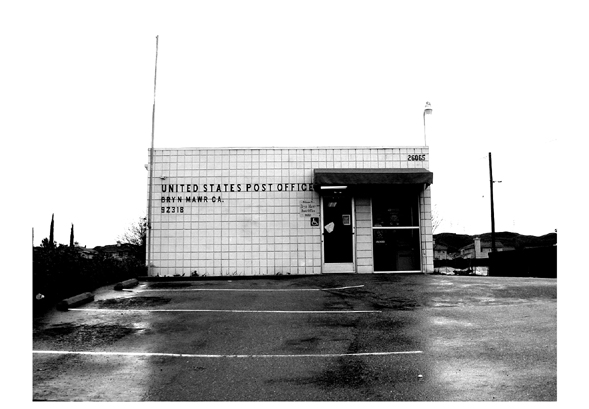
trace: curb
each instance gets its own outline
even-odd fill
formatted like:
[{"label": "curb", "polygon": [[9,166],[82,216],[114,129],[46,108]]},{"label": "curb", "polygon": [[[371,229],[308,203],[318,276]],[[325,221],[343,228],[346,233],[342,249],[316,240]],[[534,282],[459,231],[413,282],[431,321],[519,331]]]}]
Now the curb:
[{"label": "curb", "polygon": [[57,304],[56,308],[61,311],[68,311],[68,308],[78,306],[90,302],[94,300],[94,295],[88,292],[72,297],[68,298],[61,301]]},{"label": "curb", "polygon": [[[243,280],[264,280],[268,279],[275,280],[294,279],[301,278],[320,277],[322,274],[291,274],[281,274],[279,275],[258,275],[242,276],[238,275],[234,276],[230,275],[224,276],[140,276],[138,277],[140,281],[151,282],[163,282],[186,281],[204,281]],[[334,273],[329,275],[336,275]]]},{"label": "curb", "polygon": [[[280,280],[314,278],[341,276],[347,277],[352,276],[359,276],[364,275],[369,276],[373,276],[376,274],[348,273],[330,273],[326,274],[306,274],[254,275],[245,276],[241,275],[211,276],[139,276],[138,279],[143,282],[164,282],[187,281],[222,281],[230,280],[234,281],[243,280]],[[401,276],[420,275],[431,276],[433,273],[416,272],[414,273],[395,273],[394,276]],[[384,276],[387,274],[380,274]]]},{"label": "curb", "polygon": [[114,290],[118,291],[122,291],[125,288],[129,288],[137,286],[139,282],[138,281],[137,279],[130,279],[115,284],[114,289]]}]

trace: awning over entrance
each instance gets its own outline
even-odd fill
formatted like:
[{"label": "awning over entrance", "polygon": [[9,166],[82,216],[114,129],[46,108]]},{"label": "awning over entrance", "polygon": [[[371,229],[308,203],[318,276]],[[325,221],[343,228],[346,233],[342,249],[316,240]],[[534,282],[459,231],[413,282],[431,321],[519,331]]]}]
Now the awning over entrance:
[{"label": "awning over entrance", "polygon": [[393,168],[335,168],[333,169],[314,169],[314,174],[313,183],[316,187],[345,186],[352,188],[357,187],[368,187],[372,185],[429,185],[433,183],[433,173],[423,168],[413,168],[409,169]]}]

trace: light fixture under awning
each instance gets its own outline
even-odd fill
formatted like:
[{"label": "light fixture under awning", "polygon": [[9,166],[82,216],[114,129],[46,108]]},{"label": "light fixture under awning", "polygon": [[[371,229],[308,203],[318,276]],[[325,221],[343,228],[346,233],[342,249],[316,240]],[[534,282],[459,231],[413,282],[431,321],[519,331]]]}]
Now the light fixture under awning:
[{"label": "light fixture under awning", "polygon": [[372,185],[429,185],[433,183],[433,173],[423,168],[413,168],[409,169],[403,168],[360,168],[356,169],[342,168],[335,168],[331,169],[314,169],[314,174],[313,183],[316,187],[333,186],[366,187]]}]

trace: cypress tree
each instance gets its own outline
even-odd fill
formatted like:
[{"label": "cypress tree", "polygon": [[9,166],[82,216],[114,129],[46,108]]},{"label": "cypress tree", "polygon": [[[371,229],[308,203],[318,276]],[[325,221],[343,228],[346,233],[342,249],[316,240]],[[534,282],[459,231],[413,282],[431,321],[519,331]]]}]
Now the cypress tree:
[{"label": "cypress tree", "polygon": [[74,246],[74,226],[72,222],[72,224],[70,236],[70,247],[73,248]]},{"label": "cypress tree", "polygon": [[50,227],[49,245],[49,247],[54,247],[54,214],[52,214],[52,217]]}]

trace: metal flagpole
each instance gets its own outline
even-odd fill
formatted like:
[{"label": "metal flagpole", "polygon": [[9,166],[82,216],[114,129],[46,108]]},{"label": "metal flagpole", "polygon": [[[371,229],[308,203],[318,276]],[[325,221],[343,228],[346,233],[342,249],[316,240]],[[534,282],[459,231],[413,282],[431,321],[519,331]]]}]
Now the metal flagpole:
[{"label": "metal flagpole", "polygon": [[149,184],[148,207],[147,230],[147,260],[148,276],[151,276],[151,257],[152,235],[152,206],[153,184],[153,170],[154,142],[154,133],[155,111],[156,90],[157,72],[158,46],[159,34],[156,38],[156,54],[155,63],[154,86],[153,106],[152,113],[152,123],[151,144],[149,164]]}]

